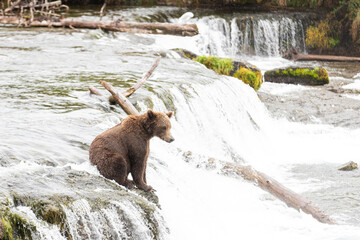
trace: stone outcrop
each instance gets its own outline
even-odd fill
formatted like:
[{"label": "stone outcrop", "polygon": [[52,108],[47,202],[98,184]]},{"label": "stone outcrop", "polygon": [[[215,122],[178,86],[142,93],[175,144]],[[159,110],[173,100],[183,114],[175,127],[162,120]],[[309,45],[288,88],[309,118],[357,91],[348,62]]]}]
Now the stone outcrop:
[{"label": "stone outcrop", "polygon": [[[41,230],[36,222],[41,223],[41,225],[56,226],[59,230],[58,234],[68,239],[89,239],[89,232],[83,231],[88,228],[92,235],[98,230],[102,232],[104,236],[110,236],[114,230],[111,224],[113,224],[107,217],[106,212],[113,212],[115,218],[120,218],[124,229],[118,232],[119,238],[127,239],[135,233],[142,234],[138,229],[140,227],[133,220],[130,212],[128,211],[128,207],[134,210],[134,214],[138,214],[144,225],[146,233],[154,239],[163,239],[159,236],[164,233],[160,230],[162,223],[158,221],[161,217],[158,211],[159,205],[158,197],[152,192],[145,193],[139,190],[129,191],[115,183],[102,177],[69,169],[62,179],[62,189],[72,189],[72,192],[64,192],[54,193],[54,190],[38,192],[30,191],[20,191],[16,188],[8,194],[4,194],[0,193],[0,239],[41,239]],[[36,219],[29,219],[27,215],[14,209],[20,209],[25,207],[35,215]],[[100,225],[83,219],[91,219],[94,215],[101,223]],[[94,228],[101,225],[101,229]],[[50,185],[56,183],[49,181]]]},{"label": "stone outcrop", "polygon": [[283,83],[291,84],[310,85],[324,85],[329,83],[329,79],[327,71],[323,68],[299,68],[289,67],[291,68],[277,69],[265,72],[264,77],[265,82]]},{"label": "stone outcrop", "polygon": [[208,68],[213,70],[217,73],[223,75],[232,76],[241,80],[245,83],[249,85],[257,91],[261,86],[262,82],[262,74],[259,68],[245,61],[234,60],[229,58],[222,58],[211,56],[199,56],[187,50],[181,49],[172,49],[178,53],[181,57],[190,59],[198,62],[204,65]]},{"label": "stone outcrop", "polygon": [[352,161],[349,162],[344,164],[338,168],[338,170],[343,171],[351,171],[357,169],[358,169],[358,164]]}]

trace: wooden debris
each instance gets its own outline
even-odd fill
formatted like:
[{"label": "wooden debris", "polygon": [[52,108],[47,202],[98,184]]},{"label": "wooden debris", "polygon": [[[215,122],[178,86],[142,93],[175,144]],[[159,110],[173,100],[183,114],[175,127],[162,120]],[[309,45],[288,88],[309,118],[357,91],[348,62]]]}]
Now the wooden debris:
[{"label": "wooden debris", "polygon": [[96,88],[92,86],[89,86],[88,88],[90,92],[91,93],[96,95],[103,96],[103,95],[100,90],[99,90]]},{"label": "wooden debris", "polygon": [[250,166],[246,166],[234,163],[227,162],[223,161],[217,161],[213,159],[210,159],[209,164],[214,167],[216,164],[220,166],[222,173],[228,175],[234,175],[239,176],[248,181],[253,182],[262,189],[268,192],[280,200],[286,203],[288,206],[304,212],[311,215],[320,222],[330,224],[335,224],[336,222],[332,219],[325,213],[313,204],[308,200],[302,197],[298,194],[287,188],[274,179],[261,172],[256,170]]},{"label": "wooden debris", "polygon": [[100,10],[100,20],[102,20],[103,15],[104,17],[104,12],[106,5],[106,0]]},{"label": "wooden debris", "polygon": [[[122,94],[124,97],[128,97],[132,95],[136,90],[140,88],[151,75],[158,65],[161,59],[161,57],[159,56],[149,70],[144,76],[144,77],[140,79],[131,87],[122,93]],[[90,93],[101,96],[103,96],[103,95],[100,90],[92,86],[89,86],[89,89]],[[117,103],[117,102],[113,95],[109,97],[109,100],[110,104],[114,104]]]},{"label": "wooden debris", "polygon": [[[136,22],[114,21],[93,21],[81,19],[58,19],[57,21],[39,20],[34,19],[32,22],[28,21],[27,24],[28,27],[58,27],[96,29],[101,29],[109,31],[126,32],[130,33],[153,34],[164,34],[182,36],[193,36],[198,34],[198,27],[194,24],[184,24],[162,23],[146,23]],[[22,24],[21,18],[12,16],[8,17],[1,16],[0,19],[0,23],[5,24],[19,25]]]},{"label": "wooden debris", "polygon": [[128,97],[132,95],[136,90],[140,88],[151,75],[158,65],[160,61],[161,57],[159,56],[155,61],[151,68],[149,70],[144,76],[143,78],[138,81],[137,82],[137,83],[128,89],[124,92],[122,94],[126,97]]},{"label": "wooden debris", "polygon": [[360,62],[360,57],[352,57],[340,56],[324,55],[320,55],[304,54],[300,53],[297,49],[291,49],[283,55],[283,58],[294,61],[320,61],[339,62]]},{"label": "wooden debris", "polygon": [[112,87],[113,86],[105,81],[100,81],[100,84],[104,86],[112,95],[117,101],[118,103],[128,115],[139,115],[139,113],[136,108],[132,105],[126,97],[120,93],[116,92],[116,90]]}]

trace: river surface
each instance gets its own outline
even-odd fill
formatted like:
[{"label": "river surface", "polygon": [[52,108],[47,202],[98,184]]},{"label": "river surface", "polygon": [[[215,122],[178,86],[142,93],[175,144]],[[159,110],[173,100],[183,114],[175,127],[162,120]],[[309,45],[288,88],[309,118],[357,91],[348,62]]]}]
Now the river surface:
[{"label": "river surface", "polygon": [[[152,139],[148,170],[148,181],[157,191],[161,207],[157,211],[161,239],[360,239],[360,171],[340,172],[336,167],[349,161],[359,162],[360,128],[360,65],[353,63],[293,63],[280,57],[281,53],[293,45],[304,51],[304,28],[308,23],[302,14],[280,14],[194,12],[195,17],[185,21],[199,24],[200,35],[193,37],[184,37],[119,33],[106,33],[100,30],[79,30],[48,28],[17,28],[0,25],[0,196],[9,196],[13,191],[35,195],[50,194],[66,195],[75,192],[91,195],[93,190],[91,185],[63,184],[63,179],[75,173],[99,177],[99,172],[88,162],[88,148],[93,139],[102,132],[120,122],[127,115],[118,107],[109,105],[105,97],[90,96],[88,86],[93,85],[106,92],[97,82],[104,79],[120,89],[126,89],[137,81],[149,68],[160,53],[163,57],[151,78],[129,99],[141,113],[150,108],[159,111],[174,111],[175,115],[172,119],[174,142],[169,144],[157,139]],[[259,67],[262,71],[294,65],[326,67],[329,73],[331,82],[328,86],[312,87],[282,84],[264,83],[257,93],[237,79],[219,75],[199,64],[179,57],[171,48],[185,48],[199,54],[207,54],[244,59]],[[203,164],[210,158],[250,165],[273,177],[286,186],[306,197],[337,221],[338,225],[321,224],[305,213],[296,211],[250,183],[230,176],[219,175],[216,169],[207,169]],[[102,218],[88,210],[85,196],[84,201],[69,207],[66,217],[92,216],[82,236],[75,230],[70,234],[75,240],[85,236],[89,239],[150,239],[143,222],[133,220],[137,227],[133,235],[121,235],[121,224],[115,216],[103,210],[108,225],[115,233],[105,236]],[[105,18],[120,17],[124,20],[178,22],[185,9],[156,7],[144,8],[110,9]],[[38,219],[26,208],[14,206],[13,211],[38,224],[42,239],[65,239],[59,229]],[[73,17],[98,19],[94,9],[77,9],[70,12]],[[133,219],[142,217],[132,207],[122,203]]]}]

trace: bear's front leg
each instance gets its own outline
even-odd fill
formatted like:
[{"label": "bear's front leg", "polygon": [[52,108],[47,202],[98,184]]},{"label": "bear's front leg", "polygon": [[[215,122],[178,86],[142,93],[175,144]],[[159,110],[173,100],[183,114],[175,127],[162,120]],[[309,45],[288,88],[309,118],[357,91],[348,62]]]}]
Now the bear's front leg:
[{"label": "bear's front leg", "polygon": [[133,180],[136,186],[137,187],[145,191],[149,191],[153,189],[153,188],[145,183],[144,178],[144,174],[145,168],[144,164],[135,164],[132,168],[131,175],[132,173]]}]

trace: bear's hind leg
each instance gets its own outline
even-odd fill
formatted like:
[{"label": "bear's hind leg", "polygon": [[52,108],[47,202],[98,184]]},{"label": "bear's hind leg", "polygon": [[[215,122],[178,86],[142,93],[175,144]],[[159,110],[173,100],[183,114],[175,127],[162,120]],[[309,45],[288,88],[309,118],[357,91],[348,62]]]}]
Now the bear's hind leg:
[{"label": "bear's hind leg", "polygon": [[127,177],[129,172],[128,165],[125,159],[119,154],[112,153],[111,156],[113,164],[110,179],[114,179],[117,183],[128,188],[132,188],[133,186],[132,181],[128,180]]}]

